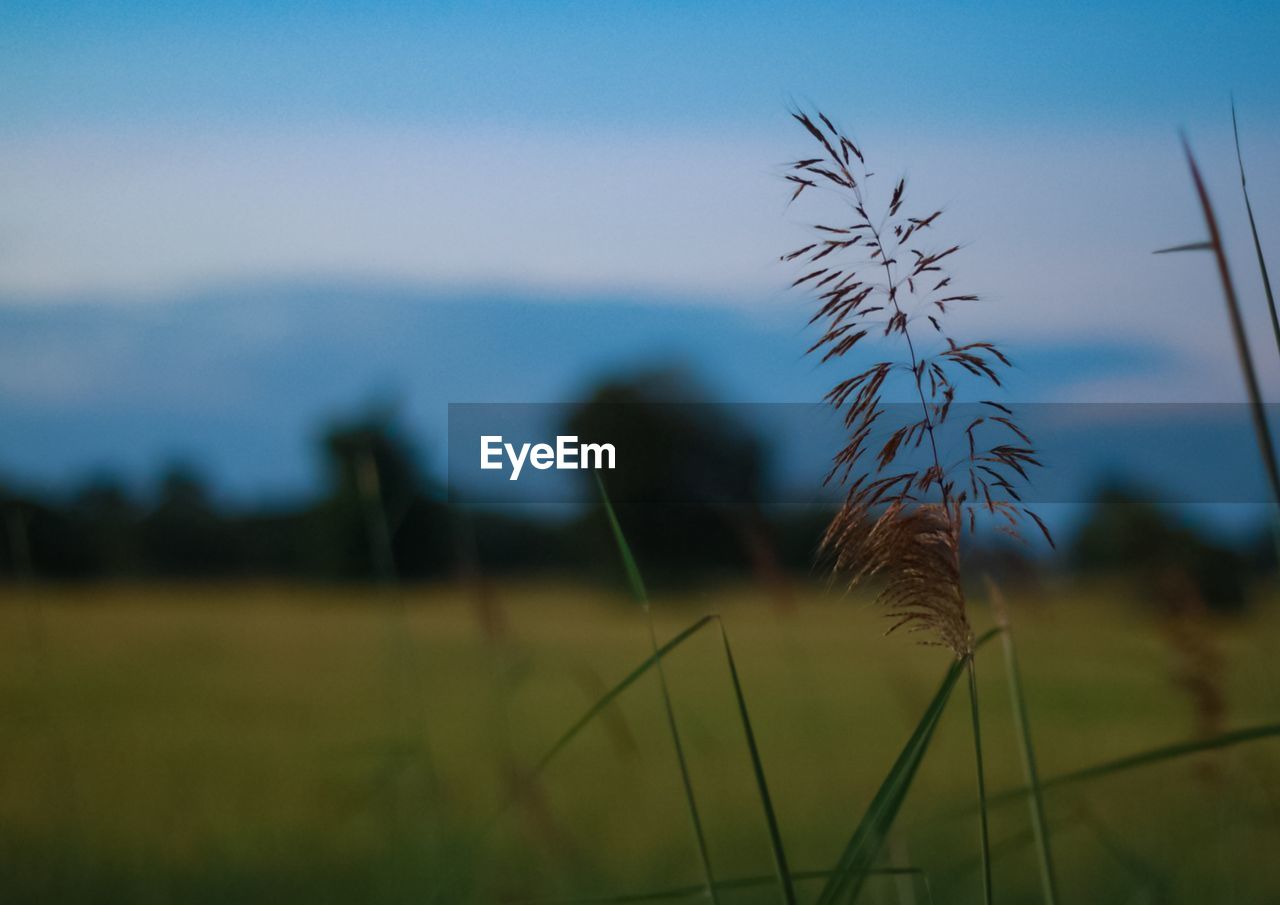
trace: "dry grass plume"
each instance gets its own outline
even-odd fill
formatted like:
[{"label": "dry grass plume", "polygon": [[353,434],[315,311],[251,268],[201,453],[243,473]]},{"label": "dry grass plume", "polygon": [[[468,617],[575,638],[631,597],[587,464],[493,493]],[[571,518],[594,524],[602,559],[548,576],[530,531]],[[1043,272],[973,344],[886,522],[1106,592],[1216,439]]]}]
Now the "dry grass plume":
[{"label": "dry grass plume", "polygon": [[[816,145],[815,155],[790,163],[785,178],[794,186],[791,202],[819,189],[835,192],[848,210],[838,221],[811,225],[811,241],[781,257],[804,270],[791,285],[813,293],[818,307],[810,322],[823,330],[807,352],[837,364],[857,348],[873,343],[883,358],[838,381],[824,398],[842,414],[849,441],[836,455],[828,479],[847,488],[841,509],[824,534],[822,549],[852,584],[875,577],[884,583],[879,598],[894,619],[892,628],[923,632],[961,657],[971,653],[973,640],[960,573],[961,534],[975,530],[980,515],[992,518],[1003,531],[1016,535],[1024,519],[1030,518],[1053,543],[1039,516],[1021,504],[1017,486],[1039,462],[1031,442],[1005,405],[985,400],[982,415],[962,420],[950,418],[958,384],[966,379],[997,388],[1010,361],[992,342],[956,342],[945,328],[946,315],[954,306],[976,302],[978,296],[955,289],[946,268],[961,246],[933,240],[942,209],[911,210],[905,179],[898,179],[876,205],[872,203],[872,176],[860,147],[821,113],[793,115]],[[884,389],[904,380],[918,403],[918,417],[884,435]],[[924,449],[924,467],[903,464],[903,452]],[[966,452],[953,462],[944,458],[940,450],[957,446]],[[958,444],[943,445],[942,433],[949,432]]]}]

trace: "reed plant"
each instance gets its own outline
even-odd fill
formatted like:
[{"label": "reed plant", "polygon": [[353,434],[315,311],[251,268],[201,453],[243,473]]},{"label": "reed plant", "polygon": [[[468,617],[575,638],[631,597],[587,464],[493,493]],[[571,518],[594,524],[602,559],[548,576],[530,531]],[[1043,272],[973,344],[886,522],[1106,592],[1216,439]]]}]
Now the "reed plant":
[{"label": "reed plant", "polygon": [[[823,114],[792,113],[816,145],[815,154],[793,162],[786,177],[794,186],[792,203],[813,190],[833,191],[843,202],[840,219],[812,225],[809,242],[781,257],[804,266],[791,285],[812,291],[818,306],[810,321],[822,330],[808,351],[827,363],[839,363],[866,344],[876,343],[874,362],[840,379],[824,397],[842,415],[849,441],[835,456],[828,479],[845,487],[842,505],[822,538],[822,549],[852,586],[873,578],[881,582],[878,599],[894,621],[889,628],[921,633],[922,642],[947,647],[967,672],[976,769],[985,901],[993,900],[980,721],[972,630],[960,568],[962,537],[977,530],[979,516],[994,519],[1002,530],[1015,535],[1028,519],[1053,543],[1041,518],[1021,503],[1017,487],[1039,463],[1032,443],[1006,404],[983,399],[984,413],[967,419],[951,418],[958,389],[967,378],[997,389],[1009,360],[993,342],[956,342],[946,326],[946,315],[956,306],[976,302],[979,296],[956,289],[947,268],[961,246],[934,240],[942,209],[912,210],[904,177],[879,193],[860,146]],[[884,428],[887,394],[897,380],[919,404],[906,424]],[[924,464],[905,461],[908,450],[924,448]],[[944,458],[947,448],[962,448],[958,458]]]}]

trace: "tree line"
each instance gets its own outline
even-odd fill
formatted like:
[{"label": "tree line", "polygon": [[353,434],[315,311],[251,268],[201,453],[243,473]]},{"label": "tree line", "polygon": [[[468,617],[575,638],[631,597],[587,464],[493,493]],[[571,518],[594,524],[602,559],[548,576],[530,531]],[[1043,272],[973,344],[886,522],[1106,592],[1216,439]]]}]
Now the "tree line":
[{"label": "tree line", "polygon": [[[411,442],[393,412],[374,409],[330,425],[318,443],[324,465],[322,485],[312,497],[298,503],[233,509],[219,504],[197,470],[179,465],[165,470],[149,500],[127,490],[122,481],[99,477],[65,497],[43,496],[0,487],[0,573],[10,579],[272,579],[351,582],[445,580],[479,574],[533,574],[612,575],[615,557],[604,515],[596,505],[565,521],[451,507],[442,488],[423,473]],[[668,405],[672,384],[688,385],[679,374],[645,373],[602,383],[564,426],[573,435],[614,438],[629,450],[629,469],[609,473],[630,542],[654,582],[677,582],[740,578],[780,587],[792,576],[816,575],[815,550],[832,512],[821,508],[772,509],[760,506],[766,446],[739,425]],[[1153,586],[1193,587],[1211,608],[1230,609],[1242,606],[1248,581],[1270,568],[1273,548],[1265,532],[1233,544],[1176,517],[1151,499],[1114,485],[1102,488],[1078,528],[1047,565],[1013,544],[987,541],[973,548],[983,570],[1017,579],[1048,568],[1132,575]]]}]

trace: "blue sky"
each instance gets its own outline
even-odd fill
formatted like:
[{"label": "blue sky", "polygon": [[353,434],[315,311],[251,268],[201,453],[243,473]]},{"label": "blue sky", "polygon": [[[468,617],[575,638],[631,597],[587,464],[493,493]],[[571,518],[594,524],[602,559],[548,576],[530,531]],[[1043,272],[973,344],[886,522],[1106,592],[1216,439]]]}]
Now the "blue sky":
[{"label": "blue sky", "polygon": [[[67,293],[174,294],[219,281],[329,274],[438,284],[743,294],[769,292],[784,282],[768,260],[788,237],[781,196],[770,184],[779,163],[804,149],[784,114],[789,103],[818,104],[860,136],[887,170],[910,172],[931,195],[957,209],[962,237],[984,243],[1013,237],[1008,218],[1028,215],[1019,200],[1035,196],[1059,222],[1091,222],[1098,235],[1123,228],[1101,205],[1130,204],[1130,219],[1195,229],[1194,208],[1174,184],[1182,165],[1173,136],[1186,126],[1226,195],[1232,187],[1224,121],[1229,93],[1239,97],[1260,203],[1280,197],[1271,181],[1280,129],[1280,15],[1273,4],[963,3],[917,4],[603,3],[6,4],[0,15],[0,186],[0,296],[56,297]],[[1090,253],[1087,236],[1047,231],[1035,238],[1057,243],[1065,256]],[[1151,230],[1143,241],[1178,241]],[[1263,218],[1280,204],[1257,204]]]},{"label": "blue sky", "polygon": [[[1280,234],[1280,13],[1272,3],[803,4],[719,3],[154,4],[10,3],[0,9],[0,317],[10,328],[0,360],[0,416],[24,428],[0,436],[0,470],[62,473],[104,462],[135,468],[169,452],[205,448],[215,469],[280,480],[299,471],[303,453],[281,457],[278,471],[254,469],[284,437],[250,455],[248,441],[211,451],[192,414],[217,387],[251,388],[236,416],[246,438],[275,432],[272,360],[299,374],[329,365],[326,353],[350,328],[292,302],[316,286],[349,293],[353,306],[390,296],[427,310],[414,323],[473,345],[446,379],[395,356],[297,395],[291,429],[393,384],[427,431],[443,417],[442,405],[469,387],[530,388],[521,373],[504,369],[510,333],[486,342],[458,312],[470,304],[514,305],[563,342],[539,395],[573,394],[602,365],[591,334],[563,315],[563,306],[649,305],[656,327],[607,345],[617,361],[635,361],[667,345],[697,357],[697,331],[731,323],[703,370],[725,369],[723,388],[739,397],[810,393],[809,365],[801,362],[803,307],[775,258],[801,235],[804,213],[787,207],[778,165],[808,150],[786,107],[815,103],[853,130],[882,171],[907,174],[921,202],[947,205],[951,237],[968,243],[956,276],[986,300],[958,319],[959,333],[1004,341],[1037,377],[1022,384],[1036,399],[1238,400],[1241,390],[1212,270],[1201,258],[1152,258],[1150,249],[1199,238],[1201,229],[1176,134],[1186,128],[1209,177],[1256,335],[1267,337],[1235,173],[1227,100],[1235,92],[1264,244]],[[196,371],[148,345],[159,329],[179,349],[207,349]],[[1280,361],[1258,349],[1268,386],[1280,382]],[[155,401],[146,386],[168,387],[167,401]],[[208,312],[236,312],[219,327]],[[190,409],[169,421],[178,398]]]},{"label": "blue sky", "polygon": [[5,5],[3,73],[6,122],[38,127],[69,121],[216,120],[232,126],[250,120],[445,121],[597,128],[700,129],[713,125],[766,129],[779,103],[796,96],[857,107],[859,115],[877,118],[925,117],[970,130],[988,124],[1031,126],[1068,120],[1118,123],[1179,121],[1215,109],[1233,88],[1261,115],[1275,113],[1280,77],[1272,61],[1280,30],[1273,3],[792,3],[725,2],[565,3],[544,0],[532,3],[55,3]]}]

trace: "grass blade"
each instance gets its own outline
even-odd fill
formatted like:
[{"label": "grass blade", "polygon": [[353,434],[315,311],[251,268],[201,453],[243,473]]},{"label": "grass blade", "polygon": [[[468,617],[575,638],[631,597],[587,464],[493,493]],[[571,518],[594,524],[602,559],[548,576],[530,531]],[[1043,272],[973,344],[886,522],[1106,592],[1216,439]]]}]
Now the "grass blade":
[{"label": "grass blade", "polygon": [[752,763],[755,779],[769,834],[776,875],[783,901],[789,905],[796,905],[797,899],[788,864],[775,811],[769,791],[761,758],[755,738],[739,676],[727,633],[721,623],[721,633],[727,662]]},{"label": "grass blade", "polygon": [[1085,807],[1081,813],[1081,820],[1085,827],[1090,830],[1101,847],[1118,865],[1133,877],[1138,884],[1145,901],[1161,902],[1171,900],[1169,885],[1157,870],[1151,866],[1142,858],[1131,850],[1106,826],[1098,815],[1091,808]]},{"label": "grass blade", "polygon": [[[1001,839],[994,840],[991,846],[991,852],[993,865],[1002,858],[1034,844],[1034,833],[1029,827],[1017,831]],[[976,855],[956,864],[938,875],[939,885],[943,888],[953,888],[964,879],[981,868],[981,855]],[[1081,820],[1078,814],[1071,814],[1054,822],[1053,828],[1061,833],[1080,824]]]},{"label": "grass blade", "polygon": [[[955,660],[947,671],[934,697],[867,808],[817,900],[818,905],[830,905],[842,899],[853,900],[860,889],[867,870],[880,852],[923,758],[950,694],[965,667],[963,661]],[[995,636],[999,629],[984,634],[975,644],[975,650]]]},{"label": "grass blade", "polygon": [[[1269,723],[1228,732],[1204,739],[1195,739],[1156,748],[1079,769],[1042,780],[1039,787],[1044,790],[1100,778],[1114,774],[1212,750],[1230,747],[1240,744],[1272,737],[1280,737],[1280,723]],[[1005,803],[1029,794],[1031,790],[1025,787],[1004,792],[990,798],[989,803]]]},{"label": "grass blade", "polygon": [[1011,632],[1006,629],[1003,638],[1003,644],[1010,689],[1014,721],[1019,737],[1024,772],[1030,792],[1029,805],[1032,825],[1039,863],[1044,901],[1049,905],[1057,905],[1057,888],[1042,792],[1030,731],[1028,714]]},{"label": "grass blade", "polygon": [[1230,273],[1215,214],[1195,159],[1184,136],[1183,144],[1195,189],[1202,209],[1209,235],[1209,242],[1214,253],[1221,281],[1235,344],[1249,396],[1257,441],[1271,487],[1274,501],[1280,506],[1280,473],[1277,469],[1274,445],[1271,435],[1236,293]]},{"label": "grass blade", "polygon": [[991,905],[993,896],[989,833],[981,737],[980,718],[976,673],[973,656],[971,654],[964,659],[967,674],[977,777],[977,786],[980,820],[980,831],[983,877],[984,903]]},{"label": "grass blade", "polygon": [[1247,189],[1245,170],[1243,164],[1235,105],[1233,100],[1231,106],[1233,131],[1242,191],[1244,199],[1258,263],[1268,304],[1273,330],[1278,352],[1280,352],[1280,315],[1278,315],[1275,301]]},{"label": "grass blade", "polygon": [[[706,893],[713,903],[720,903],[703,827],[682,742],[680,735],[662,662],[658,658],[656,665],[665,713],[678,763],[684,792],[706,885]],[[595,477],[603,505],[633,593],[645,612],[652,650],[656,654],[659,648],[649,600],[640,572],[612,506],[602,480],[597,472]]]},{"label": "grass blade", "polygon": [[1039,864],[1043,897],[1046,905],[1057,905],[1057,886],[1050,844],[1050,837],[1029,723],[1028,708],[1023,690],[1012,630],[1008,623],[1008,615],[1002,594],[994,582],[988,579],[989,595],[1002,625],[1002,643],[1015,728],[1020,742],[1020,751],[1025,779],[1030,793],[1028,801],[1032,828]]},{"label": "grass blade", "polygon": [[[474,835],[473,844],[477,844],[488,834],[507,811],[525,794],[525,790],[540,777],[553,761],[584,729],[607,709],[610,704],[678,647],[719,617],[713,614],[702,617],[661,646],[641,662],[597,700],[557,739],[530,769],[521,776],[513,792],[502,802]],[[440,901],[440,897],[451,892],[453,878],[446,873],[440,885],[440,891],[428,901]],[[705,887],[700,885],[698,889],[705,892]]]},{"label": "grass blade", "polygon": [[1212,243],[1201,241],[1154,250],[1151,254],[1163,254],[1178,253],[1194,251],[1209,251],[1213,249]]},{"label": "grass blade", "polygon": [[707,615],[699,619],[661,646],[634,668],[629,673],[588,708],[581,717],[560,736],[528,773],[527,779],[533,779],[547,768],[555,757],[572,742],[575,737],[620,695],[676,648],[718,618],[713,615]]},{"label": "grass blade", "polygon": [[853,900],[861,886],[861,874],[880,852],[890,827],[900,808],[924,754],[945,704],[961,672],[961,667],[958,661],[950,667],[933,699],[872,800],[817,900],[818,905],[831,905],[843,898]]},{"label": "grass blade", "polygon": [[[476,844],[487,835],[507,811],[519,800],[559,754],[597,717],[603,713],[611,703],[674,650],[719,617],[708,615],[696,621],[660,647],[633,669],[586,710],[549,748],[533,767],[521,776],[514,790],[481,826],[474,839]],[[429,901],[438,901],[452,890],[451,877],[447,876],[442,880],[440,893]]]},{"label": "grass blade", "polygon": [[[601,697],[563,733],[523,778],[522,788],[536,779],[588,724],[605,711],[613,701],[667,655],[713,621],[719,623],[719,616],[712,614],[701,618],[664,644],[627,674],[624,678]],[[789,870],[773,805],[736,665],[726,632],[720,623],[721,634],[737,702],[768,827],[776,869],[774,877],[780,884],[785,901],[793,904],[796,900],[792,875]],[[493,819],[497,819],[512,803],[508,801]],[[695,889],[702,893],[706,888],[700,884]]]}]

